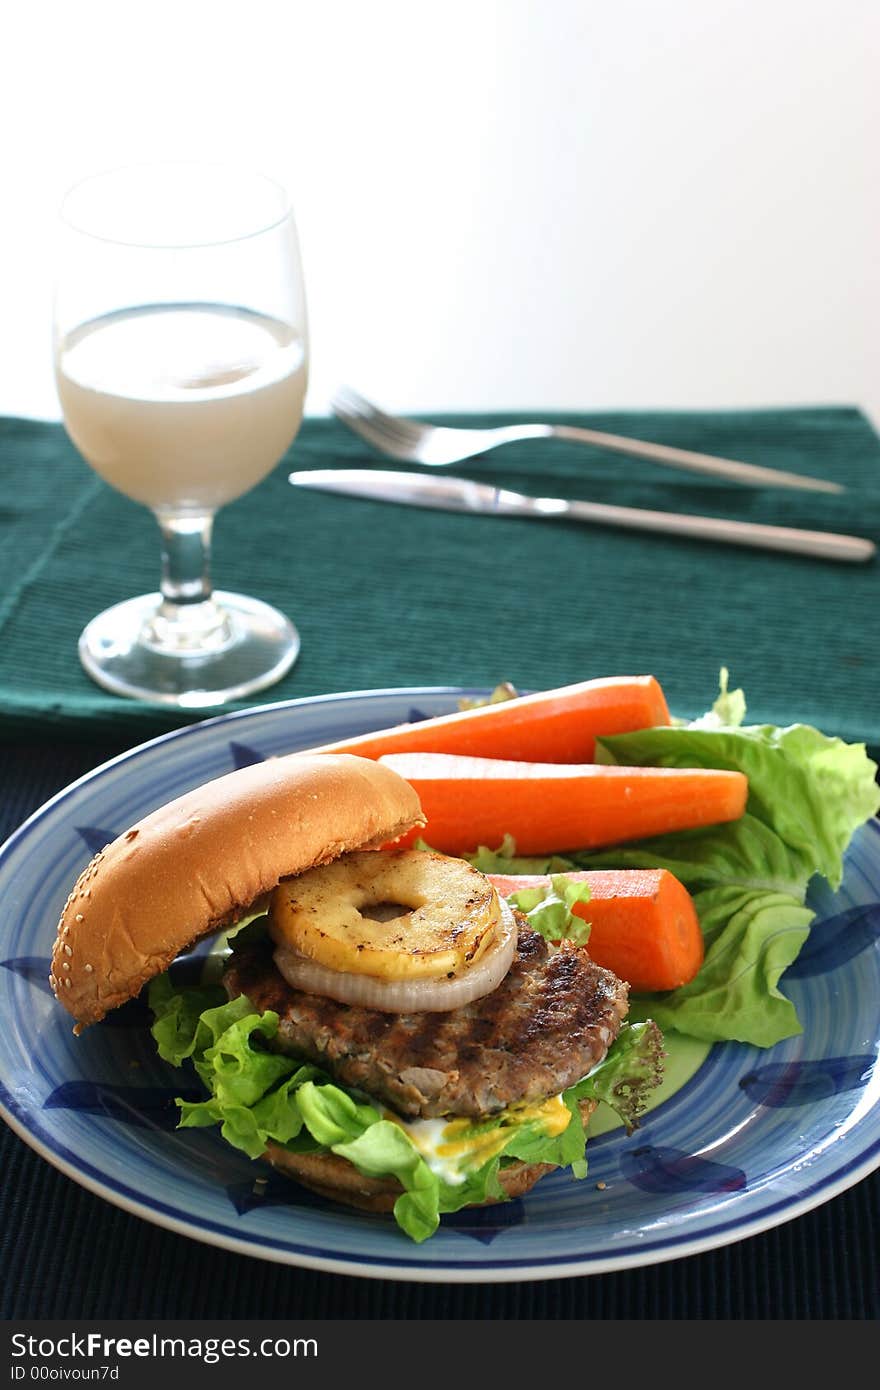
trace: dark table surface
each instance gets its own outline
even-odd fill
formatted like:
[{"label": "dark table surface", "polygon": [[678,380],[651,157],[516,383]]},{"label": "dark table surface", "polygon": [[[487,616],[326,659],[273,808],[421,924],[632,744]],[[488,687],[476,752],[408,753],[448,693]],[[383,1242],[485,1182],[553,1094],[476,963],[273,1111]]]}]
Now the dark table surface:
[{"label": "dark table surface", "polygon": [[[547,686],[625,670],[657,673],[677,713],[695,714],[713,698],[716,670],[725,662],[750,696],[752,717],[779,723],[801,718],[845,737],[880,746],[875,654],[880,630],[878,571],[714,549],[697,543],[433,515],[314,497],[289,500],[285,465],[230,512],[230,531],[219,541],[224,581],[279,603],[299,621],[305,639],[300,664],[266,699],[395,685],[444,684]],[[612,1274],[505,1285],[413,1284],[335,1276],[244,1257],[200,1244],[125,1213],[66,1178],[0,1125],[3,1181],[0,1185],[0,1314],[8,1318],[210,1317],[771,1318],[868,1318],[880,1313],[880,1174],[873,1175],[819,1208],[768,1232],[699,1256]],[[75,633],[98,608],[151,585],[156,540],[140,511],[98,485],[56,427],[0,420],[4,545],[0,571],[0,838],[63,786],[108,758],[179,721],[164,711],[115,700],[88,684],[75,659]],[[880,444],[857,410],[832,410],[592,418],[596,426],[847,481],[844,501],[772,489],[761,494],[606,457],[587,451],[520,447],[471,467],[471,473],[537,491],[847,530],[878,537]],[[312,421],[295,447],[296,466],[377,462],[329,422]]]}]

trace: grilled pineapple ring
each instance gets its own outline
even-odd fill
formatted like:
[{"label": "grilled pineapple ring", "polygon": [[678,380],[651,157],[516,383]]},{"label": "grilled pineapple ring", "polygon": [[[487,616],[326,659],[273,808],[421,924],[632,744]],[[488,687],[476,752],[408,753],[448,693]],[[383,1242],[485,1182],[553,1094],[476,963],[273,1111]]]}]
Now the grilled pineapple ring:
[{"label": "grilled pineapple ring", "polygon": [[502,916],[497,892],[484,876],[464,861],[425,851],[401,850],[352,853],[281,883],[273,893],[269,912],[273,939],[332,969],[386,979],[444,978],[458,975],[488,949]]}]

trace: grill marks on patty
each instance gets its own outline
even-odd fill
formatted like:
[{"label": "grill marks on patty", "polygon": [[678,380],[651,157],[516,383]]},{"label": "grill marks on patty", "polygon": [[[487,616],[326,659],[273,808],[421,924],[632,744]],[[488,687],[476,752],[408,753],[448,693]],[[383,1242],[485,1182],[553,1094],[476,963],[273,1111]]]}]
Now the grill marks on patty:
[{"label": "grill marks on patty", "polygon": [[628,1009],[627,988],[616,976],[593,963],[584,949],[566,943],[556,952],[520,918],[517,950],[510,971],[497,990],[453,1012],[393,1014],[341,1003],[291,988],[274,967],[271,943],[247,944],[235,951],[223,979],[230,998],[244,993],[260,1013],[271,1008],[280,1018],[275,1047],[320,1065],[340,1083],[357,1088],[406,1116],[479,1115],[496,1112],[514,1103],[539,1101],[558,1093],[584,1076],[606,1054]]}]

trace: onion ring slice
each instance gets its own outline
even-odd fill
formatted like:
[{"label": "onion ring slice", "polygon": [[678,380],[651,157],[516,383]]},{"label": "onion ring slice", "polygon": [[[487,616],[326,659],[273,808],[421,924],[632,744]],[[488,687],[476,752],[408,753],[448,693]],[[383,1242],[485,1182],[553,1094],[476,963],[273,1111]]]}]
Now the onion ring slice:
[{"label": "onion ring slice", "polygon": [[517,944],[517,924],[510,906],[501,898],[501,917],[492,941],[480,957],[451,978],[436,979],[424,978],[393,980],[335,970],[301,955],[287,944],[277,945],[272,957],[277,969],[289,985],[308,993],[324,996],[343,1003],[393,1013],[430,1012],[450,1012],[494,991],[509,972]]}]

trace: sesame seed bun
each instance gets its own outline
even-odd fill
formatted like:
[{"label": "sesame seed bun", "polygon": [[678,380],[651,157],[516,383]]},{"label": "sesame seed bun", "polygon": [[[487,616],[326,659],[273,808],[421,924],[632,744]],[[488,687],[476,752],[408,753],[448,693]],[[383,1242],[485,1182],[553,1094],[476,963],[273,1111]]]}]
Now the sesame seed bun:
[{"label": "sesame seed bun", "polygon": [[164,971],[179,953],[199,939],[236,921],[284,878],[329,861],[348,851],[377,848],[425,821],[416,794],[406,781],[379,763],[349,755],[292,755],[241,769],[203,785],[151,813],[97,854],[79,877],[62,912],[53,953],[50,983],[58,999],[77,1022],[77,1031],[138,994],[145,982]]}]

